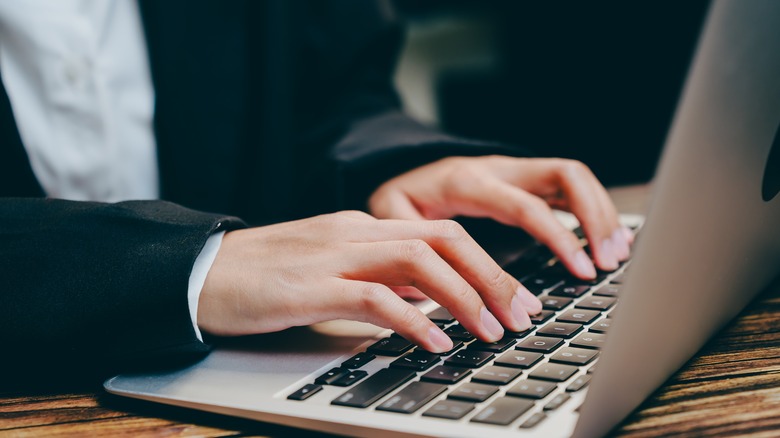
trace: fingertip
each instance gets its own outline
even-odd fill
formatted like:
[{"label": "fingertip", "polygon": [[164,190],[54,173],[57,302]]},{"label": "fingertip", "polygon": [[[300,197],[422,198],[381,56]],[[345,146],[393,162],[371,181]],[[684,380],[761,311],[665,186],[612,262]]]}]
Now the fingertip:
[{"label": "fingertip", "polygon": [[618,258],[618,261],[624,261],[628,259],[629,255],[629,247],[621,228],[617,228],[613,233],[611,238],[614,248],[616,257]]},{"label": "fingertip", "polygon": [[[517,295],[511,299],[511,311],[515,321],[514,327],[511,327],[512,331],[519,332],[524,331],[531,327],[532,324],[529,317],[529,313],[531,313],[533,304],[528,298],[521,298],[522,294],[519,290]],[[530,305],[524,305],[526,300]],[[539,301],[539,306],[541,309],[541,304]],[[536,297],[532,297],[537,301]]]},{"label": "fingertip", "polygon": [[[542,304],[538,297],[536,296],[523,286],[520,286],[517,291],[516,295],[522,304],[524,308],[524,315],[534,315],[539,313],[542,309]],[[530,318],[528,322],[530,323]]]},{"label": "fingertip", "polygon": [[614,245],[610,237],[602,240],[599,253],[596,258],[600,269],[607,271],[613,271],[618,268],[618,261],[616,257]]},{"label": "fingertip", "polygon": [[629,228],[624,226],[625,227],[621,227],[622,232],[628,244],[631,245],[634,243],[634,239],[635,237],[633,232]]},{"label": "fingertip", "polygon": [[592,279],[596,278],[597,272],[592,260],[590,259],[585,251],[581,249],[575,254],[573,263],[572,264],[574,268],[575,274],[581,278],[586,279]]},{"label": "fingertip", "polygon": [[430,346],[427,350],[433,353],[442,353],[451,350],[454,346],[452,340],[439,328],[434,326],[428,329],[428,338]]},{"label": "fingertip", "polygon": [[482,307],[480,313],[480,317],[482,325],[484,329],[488,336],[486,337],[489,342],[494,342],[500,340],[503,336],[504,332],[503,328],[499,322],[492,313],[489,312],[486,307]]}]

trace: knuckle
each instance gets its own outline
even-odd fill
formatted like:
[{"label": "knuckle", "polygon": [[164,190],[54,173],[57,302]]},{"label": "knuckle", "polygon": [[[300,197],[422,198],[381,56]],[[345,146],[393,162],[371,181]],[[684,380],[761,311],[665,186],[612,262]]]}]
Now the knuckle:
[{"label": "knuckle", "polygon": [[432,250],[428,244],[424,241],[419,239],[413,239],[402,242],[400,250],[401,254],[401,260],[412,263],[423,261],[430,257]]},{"label": "knuckle", "polygon": [[381,312],[387,300],[387,291],[385,287],[379,284],[368,284],[363,290],[359,299],[359,306],[365,314],[377,314]]},{"label": "knuckle", "polygon": [[550,210],[549,206],[540,198],[533,196],[529,196],[519,205],[518,205],[516,214],[521,220],[526,221],[535,219]]},{"label": "knuckle", "polygon": [[347,210],[336,213],[340,218],[347,219],[368,219],[373,217],[363,211],[355,210]]},{"label": "knuckle", "polygon": [[483,195],[492,189],[492,178],[479,168],[475,166],[464,165],[456,168],[453,168],[449,176],[448,181],[444,188],[444,194],[447,200],[452,202],[464,198],[472,198]]},{"label": "knuckle", "polygon": [[400,324],[404,327],[410,328],[415,327],[419,324],[419,311],[415,307],[411,306],[403,306],[395,312],[395,316]]},{"label": "knuckle", "polygon": [[437,235],[441,238],[450,241],[459,241],[465,238],[467,234],[465,230],[461,224],[453,220],[441,220],[433,222]]},{"label": "knuckle", "polygon": [[511,288],[513,281],[511,277],[504,271],[500,267],[495,267],[488,272],[486,276],[487,285],[490,291],[496,291],[505,290]]},{"label": "knuckle", "polygon": [[467,306],[464,308],[479,308],[479,306],[470,306],[475,303],[476,294],[470,286],[464,285],[461,287],[453,288],[450,293],[451,297],[453,303],[457,303],[460,305]]},{"label": "knuckle", "polygon": [[565,176],[571,177],[576,176],[587,175],[591,173],[589,167],[581,161],[569,159],[562,159],[560,163],[560,167],[561,173]]},{"label": "knuckle", "polygon": [[336,228],[339,224],[343,222],[343,217],[340,212],[338,213],[334,213],[318,216],[317,219],[320,225],[324,227],[331,228]]},{"label": "knuckle", "polygon": [[462,156],[451,156],[443,158],[438,162],[446,164],[450,166],[457,167],[462,165],[467,162],[467,158]]}]

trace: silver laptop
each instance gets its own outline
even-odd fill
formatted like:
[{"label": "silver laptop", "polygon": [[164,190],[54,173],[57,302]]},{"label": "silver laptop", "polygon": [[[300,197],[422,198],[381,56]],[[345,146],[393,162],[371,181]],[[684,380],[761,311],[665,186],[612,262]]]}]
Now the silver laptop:
[{"label": "silver laptop", "polygon": [[[399,435],[466,437],[481,436],[601,436],[613,428],[681,366],[780,272],[780,117],[780,0],[718,0],[712,4],[655,182],[653,203],[640,233],[633,261],[589,284],[573,282],[542,247],[534,247],[505,268],[539,294],[546,308],[530,332],[510,334],[495,344],[477,342],[434,302],[422,304],[432,319],[443,325],[461,349],[443,356],[429,356],[388,331],[357,323],[336,322],[222,343],[204,360],[178,372],[117,376],[104,383],[107,391],[120,395],[337,434],[372,436]],[[627,217],[628,225],[639,226],[641,218]]]}]

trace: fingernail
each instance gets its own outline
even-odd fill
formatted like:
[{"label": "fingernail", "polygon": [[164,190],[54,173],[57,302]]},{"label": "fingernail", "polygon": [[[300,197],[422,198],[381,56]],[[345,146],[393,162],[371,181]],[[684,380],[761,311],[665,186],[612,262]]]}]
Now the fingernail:
[{"label": "fingernail", "polygon": [[576,254],[574,260],[575,267],[580,275],[589,278],[595,278],[597,273],[595,267],[593,263],[584,250],[579,250]]},{"label": "fingernail", "polygon": [[436,347],[437,352],[445,352],[451,350],[453,346],[452,340],[444,333],[438,328],[433,327],[429,329],[428,334],[430,342]]},{"label": "fingernail", "polygon": [[[540,300],[533,294],[524,287],[521,286],[517,289],[516,296],[520,301],[524,308],[524,315],[526,316],[530,314],[538,314],[542,309],[542,305]],[[514,303],[514,297],[513,300]]]},{"label": "fingernail", "polygon": [[629,253],[629,249],[628,244],[623,233],[621,229],[616,229],[612,235],[612,241],[615,248],[615,251],[619,261],[624,261],[628,259]]},{"label": "fingernail", "polygon": [[522,303],[522,300],[518,294],[513,297],[511,301],[511,311],[514,318],[518,326],[515,331],[523,331],[528,329],[531,325],[530,319],[528,315],[528,312]]},{"label": "fingernail", "polygon": [[601,246],[601,252],[600,256],[602,268],[611,271],[617,269],[618,265],[617,259],[615,253],[614,245],[611,239],[607,238],[602,241]]},{"label": "fingernail", "polygon": [[627,227],[623,227],[621,228],[625,238],[629,245],[633,244],[634,240],[634,233]]},{"label": "fingernail", "polygon": [[497,341],[502,337],[504,332],[503,328],[497,319],[483,306],[480,313],[481,321],[483,326],[488,332],[490,334],[493,341]]}]

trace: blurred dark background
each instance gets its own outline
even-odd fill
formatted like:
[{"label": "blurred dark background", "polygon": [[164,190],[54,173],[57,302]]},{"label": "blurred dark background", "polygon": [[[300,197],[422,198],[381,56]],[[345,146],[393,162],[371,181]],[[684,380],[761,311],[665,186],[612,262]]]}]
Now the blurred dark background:
[{"label": "blurred dark background", "polygon": [[407,41],[396,77],[407,111],[422,121],[461,135],[504,142],[529,148],[541,156],[556,156],[580,159],[590,166],[606,186],[643,182],[651,178],[672,117],[707,7],[707,0],[644,2],[584,2],[578,1],[526,2],[506,0],[396,0],[397,8],[408,25]]}]

